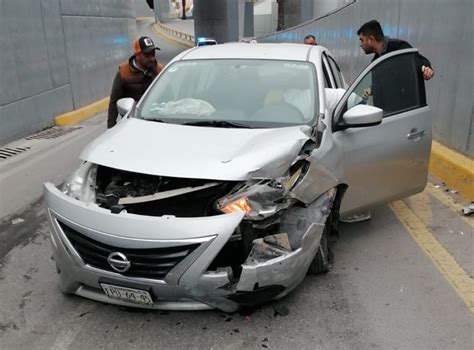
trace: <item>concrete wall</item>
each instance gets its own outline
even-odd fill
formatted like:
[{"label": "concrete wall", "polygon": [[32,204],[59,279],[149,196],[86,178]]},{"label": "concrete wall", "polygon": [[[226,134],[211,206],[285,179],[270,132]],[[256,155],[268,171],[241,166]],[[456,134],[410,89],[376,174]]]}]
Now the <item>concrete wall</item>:
[{"label": "concrete wall", "polygon": [[154,0],[154,8],[155,18],[159,21],[163,23],[170,21],[170,19],[175,18],[174,16],[171,16],[170,11],[170,1],[168,0]]},{"label": "concrete wall", "polygon": [[56,115],[81,107],[109,95],[113,77],[118,63],[131,54],[132,41],[136,34],[136,26],[130,0],[0,0],[0,144],[26,135],[53,124]]},{"label": "concrete wall", "polygon": [[[406,40],[419,49],[421,53],[430,59],[435,70],[435,77],[426,83],[428,103],[433,112],[434,136],[440,142],[469,156],[474,158],[473,87],[473,24],[472,20],[473,8],[473,0],[356,0],[324,17],[303,24],[259,39],[262,42],[302,42],[305,35],[310,33],[316,35],[318,43],[327,47],[334,53],[341,65],[348,83],[370,62],[372,56],[366,56],[359,47],[356,32],[360,25],[371,19],[379,19],[387,36],[397,37]],[[325,0],[314,0],[315,6]]]},{"label": "concrete wall", "polygon": [[239,3],[234,0],[194,0],[194,15],[195,37],[212,37],[216,39],[218,43],[230,42],[239,40]]},{"label": "concrete wall", "polygon": [[128,0],[132,2],[133,12],[135,17],[154,17],[154,12],[148,5],[146,0]]},{"label": "concrete wall", "polygon": [[275,31],[277,27],[277,22],[278,6],[276,2],[272,1],[263,1],[255,3],[254,12],[254,22],[255,32],[254,36],[261,36]]}]

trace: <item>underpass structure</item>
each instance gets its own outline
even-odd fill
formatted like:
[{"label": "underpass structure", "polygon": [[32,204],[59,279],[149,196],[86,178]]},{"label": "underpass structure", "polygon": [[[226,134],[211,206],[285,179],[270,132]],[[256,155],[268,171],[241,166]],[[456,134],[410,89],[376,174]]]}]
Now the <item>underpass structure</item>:
[{"label": "underpass structure", "polygon": [[[105,114],[99,115],[75,126],[57,129],[41,133],[23,132],[23,136],[4,144],[2,148],[25,149],[0,161],[0,349],[160,348],[181,349],[195,348],[236,349],[240,348],[305,349],[469,349],[473,348],[474,318],[474,216],[462,216],[462,208],[469,204],[469,200],[437,177],[431,176],[427,187],[423,193],[374,209],[371,221],[341,225],[341,235],[335,246],[335,260],[333,270],[325,275],[309,278],[291,294],[283,299],[255,310],[246,310],[241,314],[225,314],[215,311],[182,313],[178,312],[142,311],[104,304],[61,294],[57,284],[57,276],[51,256],[50,242],[45,213],[40,196],[42,182],[51,181],[59,185],[77,165],[79,152],[87,143],[105,130]],[[136,35],[149,35],[162,50],[158,52],[158,60],[164,64],[185,48],[155,29],[153,18],[143,18],[137,22]],[[192,22],[186,22],[178,28],[170,23],[164,25],[189,34],[194,34]],[[114,71],[107,76],[109,81],[100,98],[106,96]],[[122,59],[131,55],[131,47],[124,47]],[[82,11],[93,11],[87,5]],[[6,125],[2,119],[0,127]]]}]

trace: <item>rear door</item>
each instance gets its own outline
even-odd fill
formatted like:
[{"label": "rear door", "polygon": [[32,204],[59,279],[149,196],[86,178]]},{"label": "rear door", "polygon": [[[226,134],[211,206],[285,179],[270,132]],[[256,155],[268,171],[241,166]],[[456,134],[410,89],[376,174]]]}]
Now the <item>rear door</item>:
[{"label": "rear door", "polygon": [[[426,101],[424,81],[416,61],[417,49],[408,49],[393,52],[383,56],[367,67],[348,89],[336,108],[333,117],[333,139],[343,153],[342,167],[344,179],[348,186],[340,213],[349,214],[420,192],[426,187],[432,135],[431,117]],[[343,114],[356,104],[367,104],[384,109],[384,117],[382,123],[376,126],[344,129],[340,127]]]}]

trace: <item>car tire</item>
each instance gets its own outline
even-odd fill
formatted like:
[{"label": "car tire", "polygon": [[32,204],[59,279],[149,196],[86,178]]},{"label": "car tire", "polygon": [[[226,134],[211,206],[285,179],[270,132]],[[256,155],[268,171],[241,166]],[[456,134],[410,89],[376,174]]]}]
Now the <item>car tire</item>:
[{"label": "car tire", "polygon": [[332,252],[329,247],[329,243],[327,231],[328,231],[328,224],[327,224],[322,234],[321,241],[315,256],[310,265],[307,273],[315,275],[326,273],[330,271],[332,267],[333,256]]}]

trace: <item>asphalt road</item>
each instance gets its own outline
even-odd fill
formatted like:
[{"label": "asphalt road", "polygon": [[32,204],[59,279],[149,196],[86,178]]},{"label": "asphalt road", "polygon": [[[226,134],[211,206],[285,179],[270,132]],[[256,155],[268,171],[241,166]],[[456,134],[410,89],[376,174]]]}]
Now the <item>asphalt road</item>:
[{"label": "asphalt road", "polygon": [[[51,250],[44,208],[40,198],[42,181],[52,181],[59,184],[76,165],[78,154],[82,146],[105,129],[105,116],[101,115],[83,124],[81,128],[52,140],[37,140],[31,150],[0,164],[0,206],[2,217],[0,224],[0,349],[278,349],[474,349],[474,305],[469,305],[474,271],[473,256],[473,220],[458,214],[463,201],[459,195],[449,192],[434,178],[424,193],[374,210],[372,220],[363,223],[341,225],[341,236],[335,246],[335,263],[332,272],[321,276],[310,276],[293,292],[283,299],[243,313],[227,314],[218,311],[182,312],[147,311],[104,304],[73,296],[65,296],[60,292]],[[161,46],[160,61],[182,50],[172,46],[168,54],[168,43],[158,39],[156,44]]]}]

